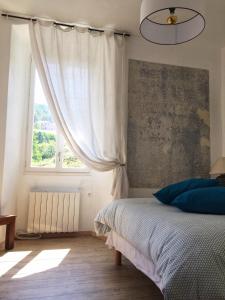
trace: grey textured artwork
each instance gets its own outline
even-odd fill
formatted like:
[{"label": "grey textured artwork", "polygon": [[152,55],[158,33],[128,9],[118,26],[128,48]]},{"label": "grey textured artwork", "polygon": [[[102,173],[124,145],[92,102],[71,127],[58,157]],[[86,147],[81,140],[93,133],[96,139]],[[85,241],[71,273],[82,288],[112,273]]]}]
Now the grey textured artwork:
[{"label": "grey textured artwork", "polygon": [[131,188],[158,188],[174,182],[193,177],[208,177],[210,165],[210,147],[209,108],[209,72],[205,70],[144,62],[143,61],[129,60],[129,80],[128,103],[129,107],[128,128],[128,174]]}]

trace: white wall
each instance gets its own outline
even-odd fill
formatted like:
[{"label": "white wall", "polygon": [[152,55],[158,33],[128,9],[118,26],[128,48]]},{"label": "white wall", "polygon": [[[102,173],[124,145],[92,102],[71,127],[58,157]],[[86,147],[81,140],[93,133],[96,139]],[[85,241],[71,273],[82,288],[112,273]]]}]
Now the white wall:
[{"label": "white wall", "polygon": [[222,155],[225,156],[225,116],[225,83],[225,48],[222,48],[221,51],[221,110],[222,128]]},{"label": "white wall", "polygon": [[[100,209],[103,200],[110,201],[110,180],[108,180],[104,177],[110,177],[108,173],[104,175],[92,172],[88,175],[70,175],[66,174],[58,175],[30,174],[22,174],[20,182],[20,187],[18,193],[18,202],[17,213],[18,217],[17,224],[17,229],[22,230],[26,229],[27,220],[28,202],[28,194],[30,190],[34,188],[37,189],[49,188],[53,190],[55,189],[64,191],[71,190],[79,188],[81,192],[80,215],[79,226],[79,231],[86,231],[93,230],[93,221],[98,209]],[[104,181],[105,183],[102,189],[101,185]],[[99,180],[95,179],[100,176]]]},{"label": "white wall", "polygon": [[[18,180],[23,163],[21,159],[21,142],[23,138],[24,123],[23,121],[26,110],[24,103],[24,99],[27,99],[29,94],[29,79],[30,65],[27,59],[29,51],[29,44],[22,31],[18,30],[17,26],[13,26],[12,31],[11,38],[10,61],[7,104],[6,123],[6,129],[5,152],[3,168],[2,185],[2,197],[1,208],[3,214],[14,214],[16,213]],[[11,198],[11,202],[7,200]]]},{"label": "white wall", "polygon": [[4,23],[1,18],[0,16],[0,42],[1,46],[0,55],[0,110],[1,114],[0,121],[0,142],[1,140],[0,147],[0,190],[2,186],[2,173],[3,169],[2,167],[4,159],[4,142],[5,138],[6,118],[7,97],[8,91],[8,78],[9,70],[10,48],[11,34],[10,27],[10,23],[6,21]]},{"label": "white wall", "polygon": [[[11,37],[10,30],[10,23],[7,21],[4,22],[0,16],[0,43],[1,47],[0,52],[0,115],[0,171],[0,205],[2,201],[2,194],[3,168],[4,161],[5,145],[5,139],[6,119],[7,98],[8,90],[8,79],[9,69],[10,47],[10,41]],[[0,226],[0,243],[3,239],[4,235],[4,228]],[[1,208],[0,211],[1,214]]]},{"label": "white wall", "polygon": [[[212,163],[222,152],[222,136],[221,113],[220,90],[220,79],[221,75],[220,60],[220,49],[209,45],[201,44],[199,39],[190,43],[173,47],[156,46],[149,43],[140,38],[134,37],[128,38],[128,58],[183,66],[187,66],[208,69],[210,73],[210,102],[211,124],[211,157]],[[25,173],[21,160],[20,174],[15,185],[10,187],[15,190],[9,193],[10,173],[7,174],[8,182],[4,187],[4,194],[7,195],[7,202],[13,201],[16,192],[17,198],[17,229],[23,230],[26,229],[28,202],[28,193],[30,189],[40,187],[50,186],[59,188],[59,185],[64,190],[67,188],[80,188],[82,193],[81,204],[80,230],[89,230],[93,229],[93,219],[97,211],[107,203],[111,201],[110,193],[112,178],[112,172],[104,173],[91,172],[88,176],[82,175],[53,175],[33,174]],[[26,127],[24,122],[22,125],[22,120],[26,121],[27,102],[24,97],[20,97],[21,102],[16,101],[14,96],[15,101],[9,100],[13,104],[21,106],[25,109],[20,111],[23,116],[22,118],[17,118],[16,124],[20,123],[19,128],[19,135],[21,138],[21,153],[25,153],[26,135]],[[6,50],[5,57],[5,61],[0,55],[0,77],[5,86],[7,86],[7,65],[8,53]],[[0,98],[6,100],[6,92],[0,90]],[[135,191],[135,194],[141,193],[142,197],[150,192],[146,190],[145,192],[141,191]],[[8,114],[8,123],[9,125],[14,114]],[[3,32],[9,43],[9,31]],[[0,25],[0,43],[2,38],[1,33],[1,22]],[[10,144],[7,137],[8,147]]]}]

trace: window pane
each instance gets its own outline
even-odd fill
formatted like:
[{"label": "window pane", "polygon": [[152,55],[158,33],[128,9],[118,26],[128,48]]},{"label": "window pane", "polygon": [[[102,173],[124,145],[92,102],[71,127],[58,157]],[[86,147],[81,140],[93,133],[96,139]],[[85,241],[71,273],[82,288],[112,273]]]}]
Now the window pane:
[{"label": "window pane", "polygon": [[63,168],[83,168],[86,166],[77,158],[76,158],[74,154],[69,147],[66,142],[64,142],[64,146],[63,163]]},{"label": "window pane", "polygon": [[54,168],[56,165],[56,126],[54,122],[45,97],[43,92],[39,78],[37,72],[35,72],[34,95],[34,109],[33,126],[32,149],[32,158],[31,167],[39,167]]}]

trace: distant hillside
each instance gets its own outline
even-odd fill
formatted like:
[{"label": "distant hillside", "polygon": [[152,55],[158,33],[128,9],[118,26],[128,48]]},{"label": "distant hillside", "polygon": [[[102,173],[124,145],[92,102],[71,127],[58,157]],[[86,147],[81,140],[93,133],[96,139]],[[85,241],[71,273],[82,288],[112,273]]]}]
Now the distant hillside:
[{"label": "distant hillside", "polygon": [[55,125],[49,109],[48,105],[44,104],[37,104],[37,102],[34,106],[34,129],[43,130],[54,131],[55,129]]},{"label": "distant hillside", "polygon": [[46,121],[53,122],[51,114],[49,109],[47,105],[45,104],[37,104],[37,102],[34,106],[34,122],[42,121]]}]

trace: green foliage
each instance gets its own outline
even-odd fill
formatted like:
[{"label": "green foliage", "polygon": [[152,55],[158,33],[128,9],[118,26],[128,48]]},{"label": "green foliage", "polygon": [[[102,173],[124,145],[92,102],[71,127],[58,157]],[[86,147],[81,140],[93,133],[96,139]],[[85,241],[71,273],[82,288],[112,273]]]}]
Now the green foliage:
[{"label": "green foliage", "polygon": [[[50,111],[47,104],[35,103],[34,110],[34,122],[32,150],[32,166],[41,167],[45,167],[54,168],[56,164],[56,140],[55,125],[52,118]],[[64,146],[63,161],[63,168],[71,168],[82,167],[83,165],[81,161],[75,157],[73,153],[67,145]]]},{"label": "green foliage", "polygon": [[55,162],[56,146],[56,135],[52,132],[45,131],[34,129],[33,132],[33,142],[32,161],[32,165],[41,166],[50,166],[48,167],[54,166]]},{"label": "green foliage", "polygon": [[65,145],[64,148],[64,152],[63,167],[66,168],[71,168],[82,167],[83,165],[81,161],[77,158],[74,155],[67,145]]}]

